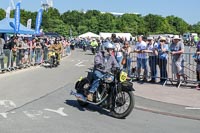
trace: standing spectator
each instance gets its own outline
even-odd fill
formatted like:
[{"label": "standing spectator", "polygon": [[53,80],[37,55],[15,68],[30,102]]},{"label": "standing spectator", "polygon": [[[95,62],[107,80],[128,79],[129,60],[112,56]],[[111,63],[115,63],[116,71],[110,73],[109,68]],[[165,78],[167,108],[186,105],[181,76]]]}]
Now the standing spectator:
[{"label": "standing spectator", "polygon": [[167,67],[168,51],[169,47],[168,46],[166,43],[166,38],[164,37],[160,37],[160,40],[157,48],[156,48],[158,52],[158,63],[160,70],[160,83],[162,84],[166,81],[168,77],[167,71]]},{"label": "standing spectator", "polygon": [[130,45],[128,41],[125,41],[124,46],[122,49],[123,53],[123,59],[126,59],[125,63],[123,64],[123,68],[128,70],[128,77],[132,76],[131,75],[131,60],[130,55],[131,49]]},{"label": "standing spectator", "polygon": [[70,41],[66,39],[66,52],[68,57],[71,53],[70,45],[71,45]]},{"label": "standing spectator", "polygon": [[[36,61],[34,59],[35,55],[36,41],[37,38],[33,38],[32,42],[31,40],[30,42],[29,46],[30,44],[30,60],[33,65]],[[33,64],[33,62],[34,62],[34,63]]]},{"label": "standing spectator", "polygon": [[40,42],[38,42],[36,43],[35,52],[36,56],[35,57],[35,62],[36,60],[35,65],[40,65],[41,63],[42,51],[42,47]]},{"label": "standing spectator", "polygon": [[199,39],[197,35],[195,35],[194,38],[194,42],[195,46],[196,46]]},{"label": "standing spectator", "polygon": [[136,47],[134,51],[134,52],[138,53],[137,56],[137,76],[138,74],[137,80],[140,80],[141,67],[142,68],[144,69],[143,80],[146,81],[147,81],[148,72],[147,65],[147,59],[148,61],[147,53],[144,53],[144,49],[145,51],[147,47],[147,45],[143,40],[142,36],[139,36],[138,39],[138,43],[137,41]]},{"label": "standing spectator", "polygon": [[156,82],[157,72],[157,63],[158,53],[155,48],[156,48],[158,44],[154,41],[153,37],[148,37],[147,39],[148,43],[147,44],[147,48],[146,52],[148,52],[149,56],[149,63],[151,74],[151,80],[149,82],[155,83]]},{"label": "standing spectator", "polygon": [[44,45],[44,50],[43,48],[44,52],[43,61],[47,61],[48,59],[48,49],[50,46],[50,44],[47,39],[44,39],[44,43],[43,41]]},{"label": "standing spectator", "polygon": [[0,38],[0,57],[1,69],[0,69],[3,73],[4,71],[4,53],[3,49],[5,42],[3,38]]},{"label": "standing spectator", "polygon": [[18,50],[18,56],[19,62],[18,60],[18,65],[20,65],[24,64],[24,56],[25,58],[24,45],[25,45],[23,40],[22,39],[22,38],[19,39]]},{"label": "standing spectator", "polygon": [[24,62],[27,66],[29,62],[29,49],[28,40],[26,39],[24,39]]},{"label": "standing spectator", "polygon": [[7,62],[7,68],[12,67],[13,67],[13,62],[14,58],[11,57],[15,56],[12,54],[17,52],[13,51],[15,50],[14,47],[16,47],[17,41],[18,40],[17,37],[12,37],[10,41],[4,45],[4,51],[5,57],[6,55],[8,59]]},{"label": "standing spectator", "polygon": [[120,43],[115,43],[115,56],[117,61],[120,66],[121,69],[122,67],[121,63],[122,61],[123,55],[121,50],[122,50]]},{"label": "standing spectator", "polygon": [[198,84],[196,87],[197,90],[200,90],[200,40],[197,44],[196,57],[195,62],[197,63],[196,68],[196,73]]},{"label": "standing spectator", "polygon": [[183,56],[184,50],[184,45],[182,41],[181,43],[181,38],[180,40],[179,36],[175,35],[173,39],[173,41],[171,45],[170,44],[170,49],[172,57],[172,72],[174,75],[175,73],[178,81],[177,84],[178,86],[180,82],[180,76],[182,75],[183,77],[183,66],[184,60]]}]

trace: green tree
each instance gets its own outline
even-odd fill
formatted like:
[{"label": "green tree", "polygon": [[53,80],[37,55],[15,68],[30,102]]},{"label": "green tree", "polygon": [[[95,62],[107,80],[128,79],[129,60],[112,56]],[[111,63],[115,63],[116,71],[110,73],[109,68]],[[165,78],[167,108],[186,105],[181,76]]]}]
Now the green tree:
[{"label": "green tree", "polygon": [[6,14],[4,10],[0,8],[0,19],[1,21],[4,17],[5,19]]},{"label": "green tree", "polygon": [[171,27],[174,29],[173,32],[178,34],[182,34],[186,32],[188,32],[189,24],[186,23],[182,18],[176,17],[172,15],[173,16],[167,16],[166,19]]},{"label": "green tree", "polygon": [[109,13],[103,13],[105,14],[101,14],[99,18],[99,25],[98,25],[100,33],[101,32],[113,32],[115,29],[115,19],[114,15],[113,15]]},{"label": "green tree", "polygon": [[198,23],[193,25],[192,28],[193,30],[192,31],[196,33],[200,34],[200,22],[198,22]]},{"label": "green tree", "polygon": [[170,33],[172,32],[171,29],[170,25],[168,23],[165,19],[165,18],[159,15],[156,15],[150,14],[144,17],[144,21],[145,21],[148,34],[157,33],[157,34],[164,33]]},{"label": "green tree", "polygon": [[65,24],[74,25],[72,26],[78,27],[83,19],[84,15],[84,13],[77,11],[68,11],[64,13],[61,15],[61,18]]}]

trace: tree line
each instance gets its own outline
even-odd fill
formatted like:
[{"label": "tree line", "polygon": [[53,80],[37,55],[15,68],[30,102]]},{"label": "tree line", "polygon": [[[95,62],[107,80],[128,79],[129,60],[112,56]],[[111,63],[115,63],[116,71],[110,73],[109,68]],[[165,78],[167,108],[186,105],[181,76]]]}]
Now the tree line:
[{"label": "tree line", "polygon": [[[193,25],[189,24],[181,18],[171,15],[172,16],[163,17],[160,15],[149,14],[145,16],[134,14],[125,14],[121,16],[115,16],[110,13],[102,13],[97,10],[89,10],[86,12],[74,10],[70,11],[67,11],[62,14],[55,8],[49,8],[48,10],[43,12],[43,15],[41,27],[45,32],[55,32],[60,34],[64,36],[68,36],[71,34],[75,36],[89,31],[97,34],[100,32],[126,32],[130,33],[134,36],[140,34],[144,35],[155,34],[177,34],[181,35],[186,32],[194,32],[200,34],[200,22]],[[26,25],[28,19],[32,19],[32,28],[35,29],[35,24],[37,12],[32,12],[21,9],[21,23]],[[3,9],[0,9],[0,20],[4,18],[6,13]],[[11,18],[15,17],[14,16],[14,10],[11,11]]]}]

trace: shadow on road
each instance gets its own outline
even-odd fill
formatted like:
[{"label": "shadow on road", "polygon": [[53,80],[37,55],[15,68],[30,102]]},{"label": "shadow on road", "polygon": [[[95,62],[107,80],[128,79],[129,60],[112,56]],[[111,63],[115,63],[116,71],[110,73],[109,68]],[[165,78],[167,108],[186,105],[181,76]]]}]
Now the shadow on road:
[{"label": "shadow on road", "polygon": [[91,53],[92,54],[85,53],[85,55],[95,55]]},{"label": "shadow on road", "polygon": [[66,104],[76,108],[80,110],[81,111],[85,111],[98,112],[99,114],[108,116],[113,117],[111,116],[110,116],[109,112],[97,106],[95,106],[90,104],[86,107],[84,107],[80,106],[76,100],[66,100],[65,102]]}]

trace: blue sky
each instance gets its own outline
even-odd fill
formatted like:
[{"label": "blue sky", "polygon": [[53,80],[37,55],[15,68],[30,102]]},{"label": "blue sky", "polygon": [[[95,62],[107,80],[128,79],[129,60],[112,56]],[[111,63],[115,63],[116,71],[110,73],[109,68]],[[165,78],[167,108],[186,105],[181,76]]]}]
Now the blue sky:
[{"label": "blue sky", "polygon": [[[199,15],[200,9],[200,0],[148,0],[54,0],[54,7],[56,8],[62,13],[69,10],[84,10],[95,9],[100,11],[109,12],[131,13],[132,12],[140,13],[142,16],[146,15],[150,13],[163,16],[167,16],[172,15],[177,16],[184,19],[187,23],[192,24],[194,24],[200,21],[200,13]],[[20,0],[22,1],[21,8],[31,11],[37,11],[40,7],[41,1],[47,2],[45,1],[47,0]],[[9,3],[10,0],[0,0],[0,8],[6,9],[8,7]],[[15,4],[18,0],[14,0]]]}]

